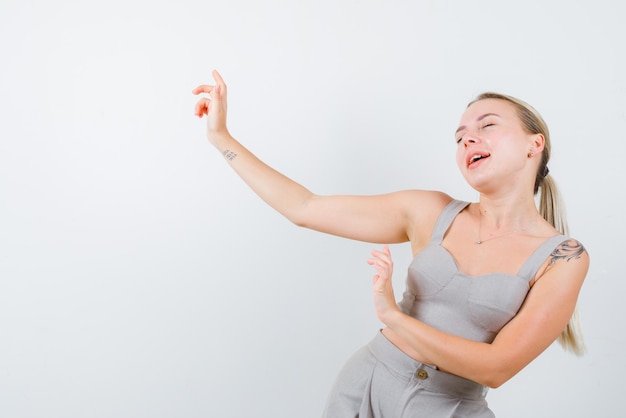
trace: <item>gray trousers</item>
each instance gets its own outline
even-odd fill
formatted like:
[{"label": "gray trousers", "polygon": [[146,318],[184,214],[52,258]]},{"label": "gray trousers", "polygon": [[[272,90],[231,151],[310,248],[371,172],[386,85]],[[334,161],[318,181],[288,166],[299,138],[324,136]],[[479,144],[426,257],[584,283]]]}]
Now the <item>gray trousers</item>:
[{"label": "gray trousers", "polygon": [[422,364],[409,357],[384,337],[381,332],[372,341],[353,355],[341,371],[330,393],[323,416],[325,418],[450,418],[454,417],[473,418],[493,418],[494,414],[489,410],[485,397],[487,389],[478,383],[438,370],[434,367]]}]

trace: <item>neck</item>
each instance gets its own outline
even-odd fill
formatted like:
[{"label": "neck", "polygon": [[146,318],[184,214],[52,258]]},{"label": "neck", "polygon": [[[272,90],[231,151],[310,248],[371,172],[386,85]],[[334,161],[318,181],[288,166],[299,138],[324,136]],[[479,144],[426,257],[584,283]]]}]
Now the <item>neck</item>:
[{"label": "neck", "polygon": [[496,197],[481,195],[477,208],[480,214],[482,226],[492,231],[520,229],[526,228],[539,216],[534,199],[534,197]]}]

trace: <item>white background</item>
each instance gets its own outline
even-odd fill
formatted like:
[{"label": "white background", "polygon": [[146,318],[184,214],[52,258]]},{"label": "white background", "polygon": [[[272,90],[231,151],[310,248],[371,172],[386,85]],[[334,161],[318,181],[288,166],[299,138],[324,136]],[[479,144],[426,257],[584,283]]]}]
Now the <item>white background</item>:
[{"label": "white background", "polygon": [[[347,356],[372,338],[379,326],[371,304],[371,268],[364,262],[373,246],[298,229],[263,204],[230,170],[204,137],[204,122],[193,117],[193,86],[211,81],[210,70],[219,69],[229,85],[230,131],[262,159],[319,194],[372,194],[408,188],[439,189],[461,199],[476,199],[456,169],[454,131],[466,103],[483,90],[494,90],[520,97],[538,108],[550,125],[553,138],[551,171],[563,190],[573,236],[585,243],[593,260],[579,303],[590,353],[580,360],[555,346],[487,398],[498,417],[613,417],[622,413],[625,356],[623,248],[626,108],[624,4],[616,1],[382,1],[378,0],[254,1],[34,1],[2,0],[0,9],[0,416],[4,418],[171,417],[319,417],[331,383]],[[401,293],[410,248],[394,245],[396,290]]]}]

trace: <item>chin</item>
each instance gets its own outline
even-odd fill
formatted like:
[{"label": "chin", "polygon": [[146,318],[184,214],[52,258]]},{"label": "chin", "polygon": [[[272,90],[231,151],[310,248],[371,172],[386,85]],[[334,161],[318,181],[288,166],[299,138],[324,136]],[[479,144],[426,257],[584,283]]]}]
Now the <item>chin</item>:
[{"label": "chin", "polygon": [[484,193],[491,189],[491,183],[486,179],[482,177],[465,176],[466,183],[473,189],[480,193]]}]

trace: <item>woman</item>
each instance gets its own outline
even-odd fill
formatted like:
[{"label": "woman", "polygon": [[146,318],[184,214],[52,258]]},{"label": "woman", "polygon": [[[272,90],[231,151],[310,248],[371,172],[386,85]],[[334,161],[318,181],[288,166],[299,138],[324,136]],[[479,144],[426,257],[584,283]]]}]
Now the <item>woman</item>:
[{"label": "woman", "polygon": [[[575,323],[575,304],[589,266],[589,256],[580,242],[566,236],[566,224],[559,211],[558,194],[547,167],[550,151],[548,128],[535,110],[520,100],[497,94],[484,94],[469,104],[456,131],[457,163],[466,181],[481,195],[477,203],[460,202],[441,192],[412,190],[374,196],[318,196],[264,164],[231,136],[226,127],[226,84],[217,72],[212,72],[216,85],[202,85],[193,90],[194,94],[208,93],[195,105],[195,115],[208,118],[207,137],[242,178],[265,201],[296,225],[335,235],[368,242],[387,243],[411,242],[413,256],[403,300],[396,305],[391,284],[392,258],[386,245],[367,261],[377,269],[373,279],[376,314],[386,327],[365,347],[352,356],[337,379],[326,406],[325,417],[493,417],[484,398],[488,387],[497,388],[528,364],[558,338],[564,347],[580,354],[584,348]],[[540,210],[536,208],[535,195],[541,191]]]}]

